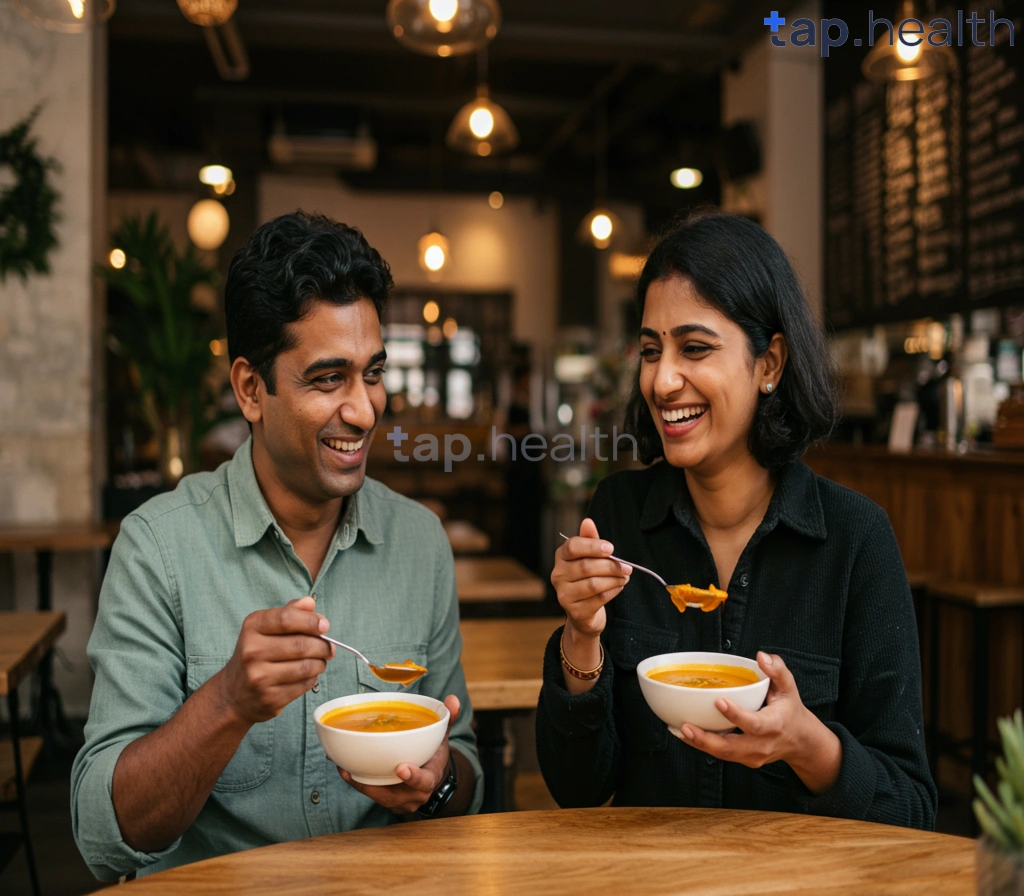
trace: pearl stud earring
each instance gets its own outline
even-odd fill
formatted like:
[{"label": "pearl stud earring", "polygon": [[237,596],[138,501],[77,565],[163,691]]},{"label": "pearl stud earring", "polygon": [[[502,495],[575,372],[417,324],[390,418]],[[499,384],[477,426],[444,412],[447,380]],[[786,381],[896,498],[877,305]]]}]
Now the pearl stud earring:
[{"label": "pearl stud earring", "polygon": [[772,383],[767,383],[766,386],[766,392],[770,393],[772,391],[773,387]]}]

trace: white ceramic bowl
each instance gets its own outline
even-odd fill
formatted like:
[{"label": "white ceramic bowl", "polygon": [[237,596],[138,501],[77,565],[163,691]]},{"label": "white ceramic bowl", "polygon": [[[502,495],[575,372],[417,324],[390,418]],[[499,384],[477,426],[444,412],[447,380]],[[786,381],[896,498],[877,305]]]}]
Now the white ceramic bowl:
[{"label": "white ceramic bowl", "polygon": [[[339,767],[350,772],[354,780],[369,785],[389,785],[402,782],[395,773],[397,766],[405,762],[421,768],[434,754],[443,740],[451,714],[442,702],[430,697],[414,694],[390,692],[373,692],[337,698],[321,705],[313,712],[318,737],[329,759]],[[366,732],[343,730],[322,724],[320,720],[325,713],[346,706],[370,702],[406,702],[428,708],[438,714],[440,720],[426,726],[405,731],[379,732]]]},{"label": "white ceramic bowl", "polygon": [[[642,694],[652,710],[676,734],[684,723],[689,723],[711,732],[721,733],[736,728],[713,705],[718,698],[725,697],[740,707],[752,711],[758,710],[764,702],[770,682],[755,660],[728,654],[705,652],[680,652],[658,655],[646,659],[637,665],[637,674]],[[738,666],[755,671],[759,679],[756,683],[732,688],[694,688],[668,684],[649,678],[647,673],[659,667],[682,664],[709,664]]]}]

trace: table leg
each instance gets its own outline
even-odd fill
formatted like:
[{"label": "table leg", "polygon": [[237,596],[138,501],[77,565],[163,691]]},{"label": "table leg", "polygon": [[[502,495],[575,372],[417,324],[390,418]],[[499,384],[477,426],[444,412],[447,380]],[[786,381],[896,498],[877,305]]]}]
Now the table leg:
[{"label": "table leg", "polygon": [[40,888],[28,824],[26,785],[23,774],[20,745],[18,688],[12,688],[8,695],[8,705],[12,743],[18,807],[23,841],[33,895],[40,896]]},{"label": "table leg", "polygon": [[504,717],[502,713],[492,710],[485,710],[476,712],[477,726],[477,743],[484,774],[484,794],[481,813],[501,812],[505,810],[505,784],[504,753],[506,741],[504,730]]},{"label": "table leg", "polygon": [[984,778],[988,765],[988,717],[989,649],[988,641],[989,629],[989,610],[979,609],[974,612],[974,663],[975,667],[972,764],[974,773]]},{"label": "table leg", "polygon": [[[56,748],[55,725],[67,739],[71,736],[70,727],[64,713],[59,693],[53,683],[53,651],[49,650],[40,662],[36,673],[38,688],[32,715],[32,729],[40,732],[44,740],[44,757],[48,760],[52,759]],[[36,552],[38,585],[37,592],[37,610],[42,611],[49,611],[53,609],[52,589],[53,575],[53,552],[49,550],[40,550]]]},{"label": "table leg", "polygon": [[939,706],[938,702],[939,686],[938,678],[939,672],[939,637],[940,601],[932,595],[929,602],[929,651],[928,674],[928,704],[929,714],[926,732],[928,760],[933,779],[938,785],[938,766]]}]

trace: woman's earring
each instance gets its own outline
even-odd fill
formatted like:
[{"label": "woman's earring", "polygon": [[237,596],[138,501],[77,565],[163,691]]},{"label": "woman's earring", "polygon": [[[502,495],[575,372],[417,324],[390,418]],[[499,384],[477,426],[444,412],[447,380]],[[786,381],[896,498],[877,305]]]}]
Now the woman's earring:
[{"label": "woman's earring", "polygon": [[772,383],[767,383],[766,386],[766,392],[770,394],[773,388],[773,387]]}]

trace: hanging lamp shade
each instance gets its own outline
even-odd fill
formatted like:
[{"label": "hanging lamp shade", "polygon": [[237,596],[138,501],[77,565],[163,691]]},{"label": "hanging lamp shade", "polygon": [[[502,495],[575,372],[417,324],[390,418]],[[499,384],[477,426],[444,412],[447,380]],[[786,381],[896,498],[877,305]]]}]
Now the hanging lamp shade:
[{"label": "hanging lamp shade", "polygon": [[185,18],[193,24],[206,27],[215,27],[222,26],[230,20],[237,8],[237,0],[177,0],[178,6]]},{"label": "hanging lamp shade", "polygon": [[221,246],[228,235],[230,223],[228,213],[221,203],[213,199],[202,199],[195,203],[188,214],[187,223],[187,230],[190,238],[197,247],[204,250],[214,250]]},{"label": "hanging lamp shade", "polygon": [[[933,30],[925,20],[923,34],[907,35],[910,39],[921,42],[912,45],[901,41],[896,32],[891,45],[884,35],[862,61],[862,72],[868,80],[878,83],[919,80],[953,71],[957,65],[956,57],[952,47],[947,45],[933,46],[928,39]],[[907,0],[902,6],[900,15],[894,23],[894,28],[898,28],[898,23],[916,17],[913,1]]]},{"label": "hanging lamp shade", "polygon": [[82,32],[109,19],[116,7],[116,0],[14,0],[14,6],[24,17],[33,23],[48,30],[69,33]]},{"label": "hanging lamp shade", "polygon": [[446,57],[477,52],[496,36],[501,25],[501,12],[497,0],[389,0],[386,12],[388,26],[395,37],[402,45],[414,51],[428,55]]},{"label": "hanging lamp shade", "polygon": [[456,151],[483,157],[505,153],[515,148],[519,142],[518,130],[505,109],[490,99],[487,86],[481,85],[478,89],[476,98],[462,107],[453,118],[446,135],[446,146]]}]

